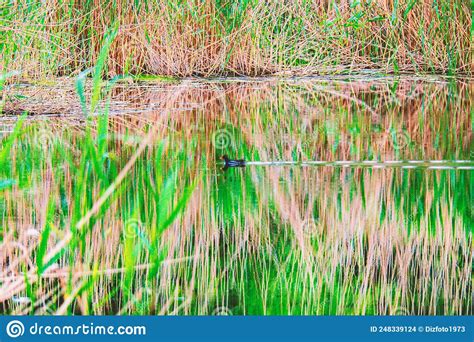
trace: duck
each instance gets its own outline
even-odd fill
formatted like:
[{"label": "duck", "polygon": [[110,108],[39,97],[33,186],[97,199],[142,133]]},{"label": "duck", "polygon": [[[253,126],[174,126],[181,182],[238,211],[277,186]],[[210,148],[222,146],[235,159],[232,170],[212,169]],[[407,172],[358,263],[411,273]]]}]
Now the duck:
[{"label": "duck", "polygon": [[224,160],[224,165],[223,169],[226,170],[229,168],[236,167],[245,167],[246,165],[246,163],[244,159],[231,159],[226,155],[225,155],[220,158]]}]

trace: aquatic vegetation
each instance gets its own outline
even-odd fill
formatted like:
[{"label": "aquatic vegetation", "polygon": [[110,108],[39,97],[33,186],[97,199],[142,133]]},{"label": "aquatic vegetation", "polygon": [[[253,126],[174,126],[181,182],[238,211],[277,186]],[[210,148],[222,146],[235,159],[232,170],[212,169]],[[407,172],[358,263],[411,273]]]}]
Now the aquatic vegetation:
[{"label": "aquatic vegetation", "polygon": [[[456,169],[442,163],[439,169],[305,166],[264,166],[254,165],[222,171],[218,159],[224,154],[249,161],[294,161],[313,160],[336,161],[405,161],[407,167],[414,160],[464,160],[473,165],[472,84],[458,81],[387,78],[343,80],[306,79],[251,82],[235,80],[160,84],[146,87],[116,84],[113,89],[101,88],[99,101],[90,106],[100,84],[84,80],[81,87],[69,84],[54,88],[54,95],[44,87],[9,87],[4,109],[7,114],[35,113],[21,117],[12,134],[1,140],[0,169],[0,309],[2,313],[149,314],[473,314],[473,281],[474,170]],[[45,91],[51,102],[37,101]],[[68,112],[68,117],[53,115]]]},{"label": "aquatic vegetation", "polygon": [[43,78],[49,75],[64,76],[75,75],[97,63],[106,32],[115,27],[117,31],[106,64],[109,77],[119,74],[145,74],[179,76],[192,76],[288,74],[343,73],[376,68],[384,72],[423,72],[472,74],[472,41],[471,37],[472,13],[469,1],[447,0],[310,1],[306,0],[272,1],[244,0],[235,1],[151,0],[133,2],[120,0],[111,3],[92,1],[6,1],[0,5],[0,70],[21,70],[24,77]]}]

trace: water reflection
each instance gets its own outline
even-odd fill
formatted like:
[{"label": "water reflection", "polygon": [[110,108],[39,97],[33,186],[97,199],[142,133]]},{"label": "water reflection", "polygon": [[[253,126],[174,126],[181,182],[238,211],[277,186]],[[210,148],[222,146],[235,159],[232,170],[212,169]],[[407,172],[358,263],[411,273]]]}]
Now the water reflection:
[{"label": "water reflection", "polygon": [[[473,200],[472,83],[405,79],[343,80],[302,79],[249,82],[187,81],[186,85],[120,86],[112,91],[107,135],[94,116],[84,119],[72,87],[67,85],[49,91],[31,87],[9,90],[23,96],[12,96],[4,107],[10,115],[26,110],[38,114],[28,118],[26,131],[15,146],[8,176],[16,182],[1,194],[3,246],[0,258],[3,300],[5,311],[22,312],[10,299],[24,290],[23,264],[33,263],[37,241],[26,236],[29,230],[42,231],[48,221],[57,228],[47,244],[51,249],[96,202],[132,158],[136,158],[122,184],[97,214],[78,244],[80,248],[68,250],[48,276],[45,288],[56,311],[68,294],[64,283],[70,269],[74,269],[74,285],[80,286],[92,264],[104,271],[90,295],[92,304],[106,302],[91,309],[96,314],[123,312],[175,314],[209,314],[221,311],[244,314],[472,314],[472,266]],[[189,184],[197,184],[185,208],[159,240],[164,262],[155,276],[149,264],[158,248],[152,247],[163,210],[179,202]],[[126,247],[132,249],[136,268],[129,296],[122,289]],[[231,168],[224,172],[217,160],[224,154],[248,161],[245,168]],[[17,263],[9,262],[19,255],[24,259]],[[126,245],[131,233],[134,245]]]}]

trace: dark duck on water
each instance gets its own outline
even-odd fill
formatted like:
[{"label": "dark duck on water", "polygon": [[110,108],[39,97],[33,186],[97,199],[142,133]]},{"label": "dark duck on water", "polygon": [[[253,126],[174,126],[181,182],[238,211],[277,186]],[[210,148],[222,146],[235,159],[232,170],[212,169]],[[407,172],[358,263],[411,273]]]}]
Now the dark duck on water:
[{"label": "dark duck on water", "polygon": [[246,165],[246,163],[244,159],[240,159],[236,160],[228,158],[228,157],[229,156],[225,155],[221,157],[224,161],[224,165],[223,169],[226,170],[229,168],[236,167],[245,167]]}]

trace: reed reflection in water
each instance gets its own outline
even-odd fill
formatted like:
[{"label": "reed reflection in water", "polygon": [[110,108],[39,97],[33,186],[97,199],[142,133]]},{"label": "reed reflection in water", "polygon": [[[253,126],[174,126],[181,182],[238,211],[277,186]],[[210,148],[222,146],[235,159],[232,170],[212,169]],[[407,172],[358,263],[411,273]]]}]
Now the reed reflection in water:
[{"label": "reed reflection in water", "polygon": [[[27,88],[10,90],[21,94],[5,104],[5,112],[11,114],[27,110],[33,113],[13,147],[7,167],[2,168],[2,179],[14,181],[1,194],[2,231],[0,289],[3,312],[186,314],[404,314],[472,314],[473,206],[472,84],[468,82],[426,81],[417,79],[327,80],[302,79],[297,81],[219,82],[189,81],[187,85],[121,86],[113,90],[108,118],[98,114],[85,120],[72,88],[66,85],[45,96],[26,96],[47,90]],[[121,184],[79,232],[73,229],[135,156]],[[255,162],[285,161],[304,165],[252,165],[223,172],[217,161],[223,154]],[[29,272],[40,256],[52,252],[68,234],[72,235],[59,257],[42,272]],[[181,203],[185,204],[163,232],[159,228]],[[137,155],[144,138],[152,130],[151,144]],[[54,101],[54,96],[71,97],[71,101]],[[28,297],[27,303],[17,300]]]}]

